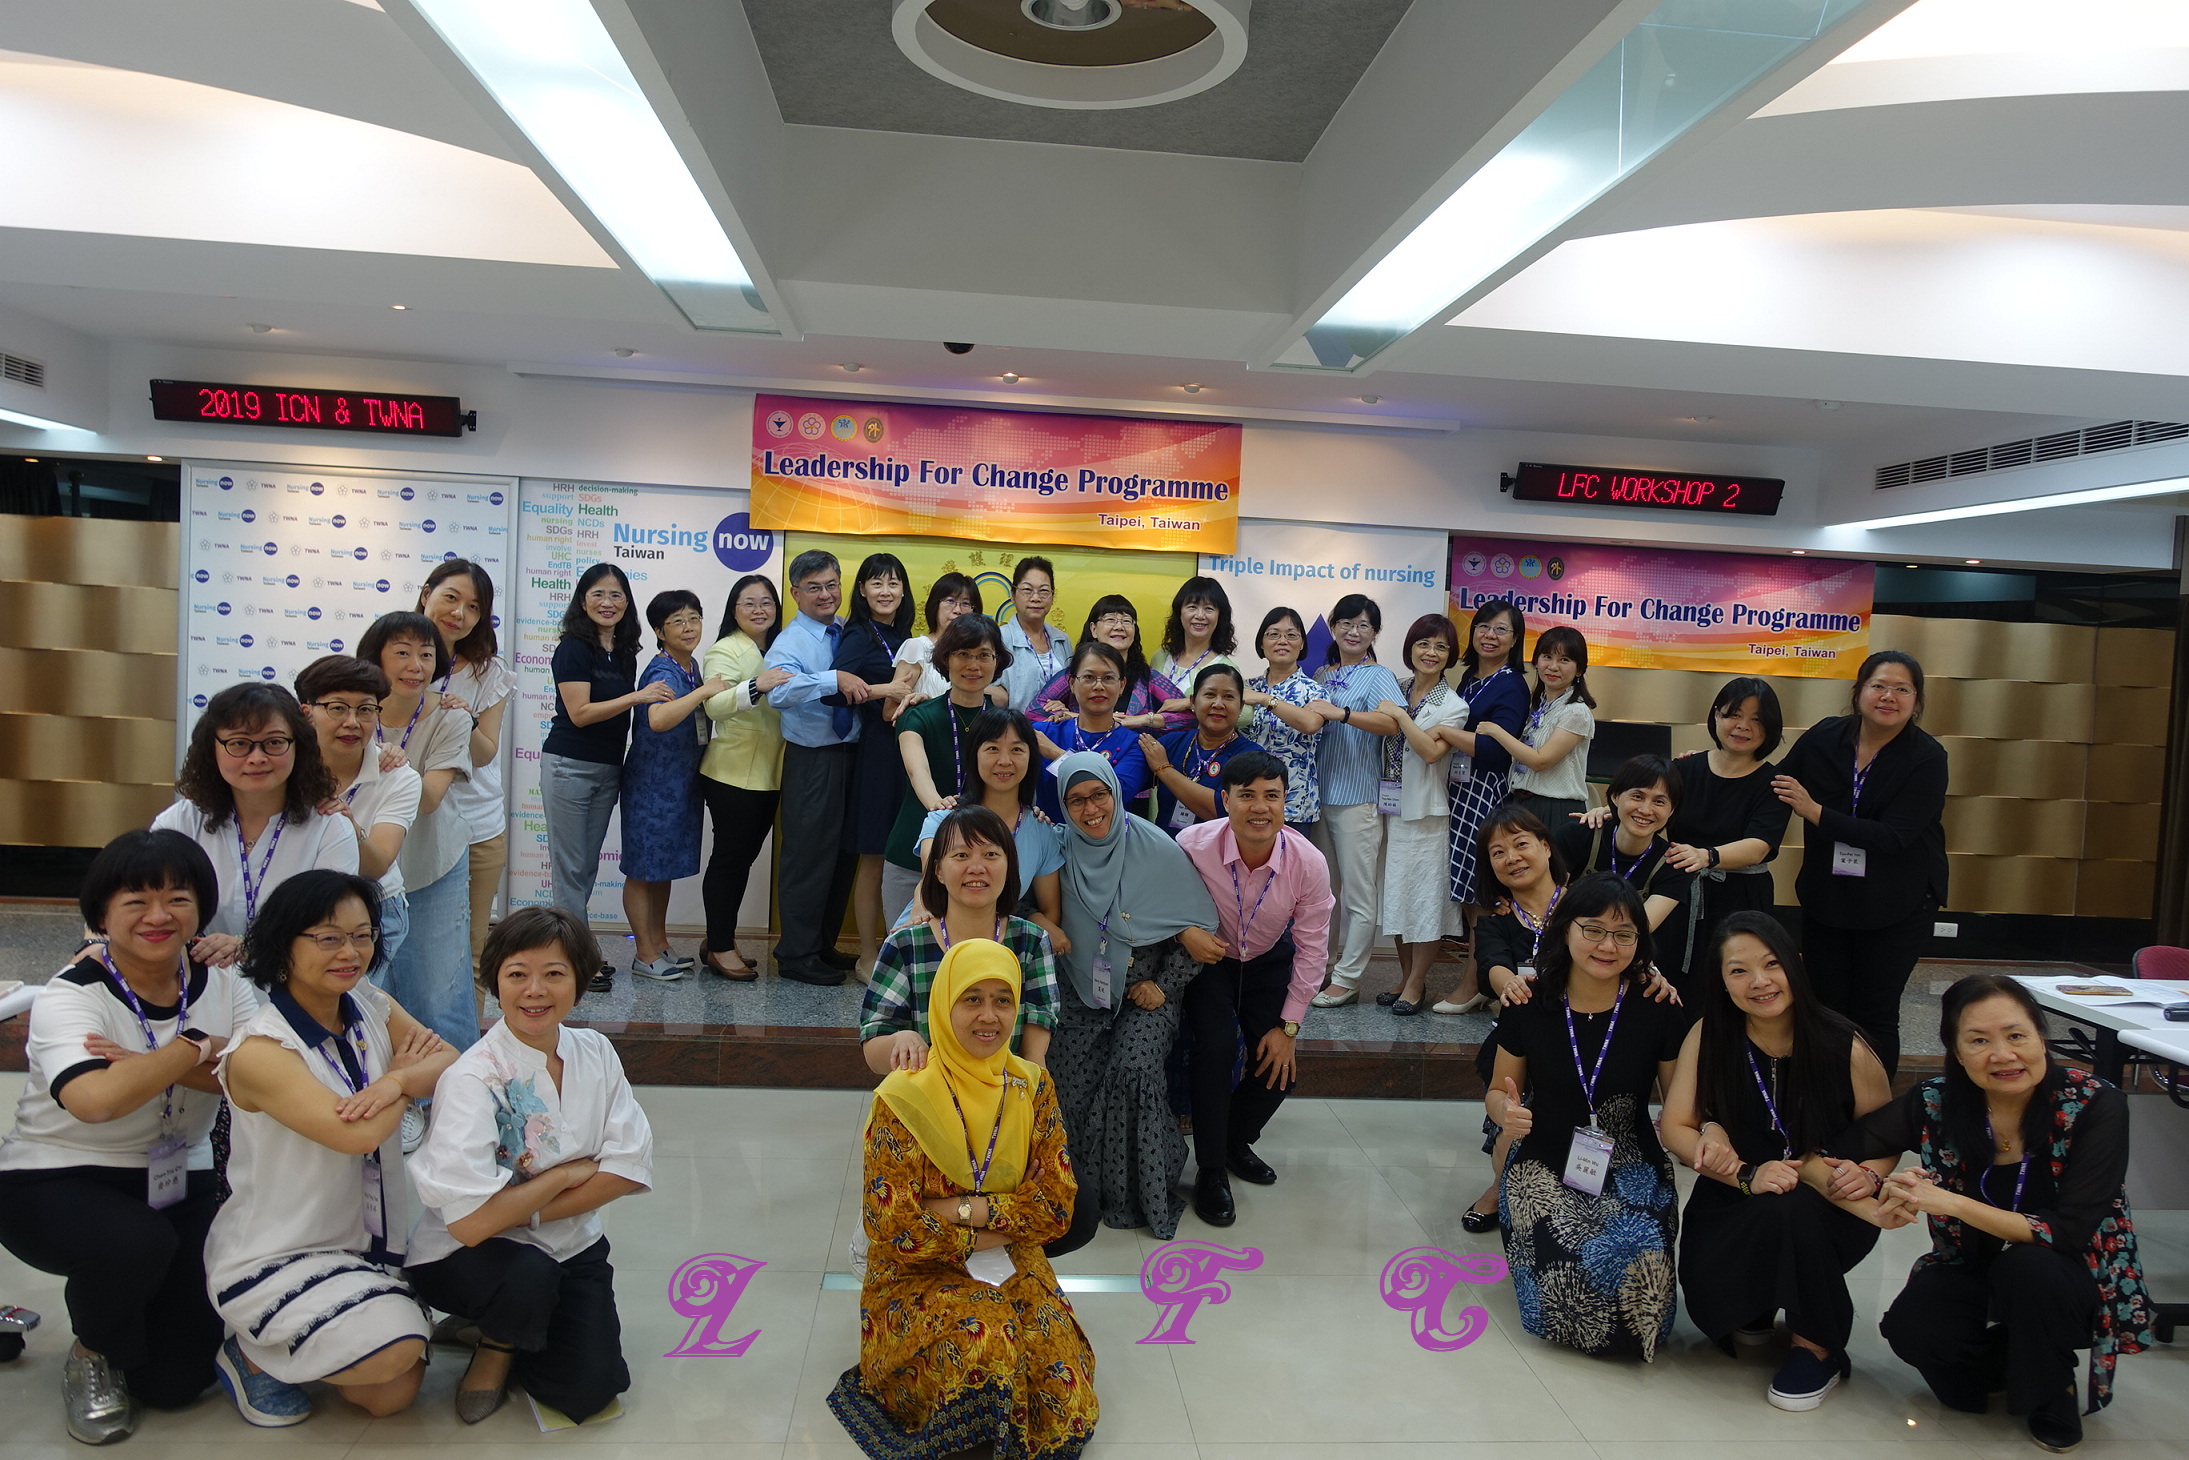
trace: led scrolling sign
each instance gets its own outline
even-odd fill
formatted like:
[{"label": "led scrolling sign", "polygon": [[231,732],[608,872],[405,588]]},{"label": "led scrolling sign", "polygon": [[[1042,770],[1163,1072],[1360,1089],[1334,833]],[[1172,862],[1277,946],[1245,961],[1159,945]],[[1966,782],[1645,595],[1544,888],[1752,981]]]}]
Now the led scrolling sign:
[{"label": "led scrolling sign", "polygon": [[1565,506],[1613,506],[1773,517],[1779,509],[1784,489],[1784,479],[1739,476],[1656,472],[1636,469],[1521,463],[1517,474],[1501,477],[1501,490],[1509,490],[1517,501]]},{"label": "led scrolling sign", "polygon": [[459,398],[388,392],[153,379],[149,384],[155,420],[419,436],[459,437],[468,429],[476,431],[476,411],[463,411]]}]

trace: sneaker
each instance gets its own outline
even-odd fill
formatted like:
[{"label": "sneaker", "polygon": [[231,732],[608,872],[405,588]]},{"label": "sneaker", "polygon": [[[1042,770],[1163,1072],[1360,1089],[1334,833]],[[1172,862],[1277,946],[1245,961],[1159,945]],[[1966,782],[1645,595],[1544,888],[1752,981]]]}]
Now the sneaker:
[{"label": "sneaker", "polygon": [[1735,1329],[1730,1336],[1735,1344],[1744,1347],[1758,1347],[1770,1343],[1776,1335],[1775,1312],[1767,1312]]},{"label": "sneaker", "polygon": [[1805,1348],[1796,1346],[1772,1382],[1767,1393],[1768,1403],[1782,1410],[1800,1412],[1816,1409],[1851,1371],[1851,1364],[1844,1353],[1829,1361],[1821,1359]]},{"label": "sneaker", "polygon": [[26,1333],[38,1327],[41,1321],[41,1315],[34,1311],[12,1305],[0,1304],[0,1333]]},{"label": "sneaker", "polygon": [[634,977],[662,983],[678,981],[688,976],[690,969],[678,963],[665,954],[650,962],[634,961],[630,968]]},{"label": "sneaker", "polygon": [[689,971],[696,968],[698,962],[694,956],[676,954],[672,948],[666,955],[671,962]]},{"label": "sneaker", "polygon": [[217,1377],[246,1421],[258,1427],[288,1427],[302,1422],[312,1415],[311,1399],[303,1388],[279,1380],[252,1366],[242,1353],[233,1333],[225,1338],[215,1357]]},{"label": "sneaker", "polygon": [[429,1119],[425,1108],[414,1102],[404,1112],[401,1118],[400,1132],[403,1154],[408,1155],[416,1152],[426,1138],[429,1127]]},{"label": "sneaker", "polygon": [[121,1375],[113,1370],[103,1356],[79,1352],[72,1346],[64,1365],[64,1392],[68,1431],[75,1440],[92,1445],[105,1445],[128,1438],[140,1423],[141,1411]]}]

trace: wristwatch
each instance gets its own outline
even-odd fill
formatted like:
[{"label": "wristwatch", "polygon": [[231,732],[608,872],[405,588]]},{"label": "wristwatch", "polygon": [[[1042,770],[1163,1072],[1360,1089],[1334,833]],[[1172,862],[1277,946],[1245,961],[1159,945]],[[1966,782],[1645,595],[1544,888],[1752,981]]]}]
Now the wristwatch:
[{"label": "wristwatch", "polygon": [[1752,1196],[1751,1182],[1757,1173],[1759,1168],[1755,1163],[1741,1165],[1737,1174],[1737,1187],[1744,1196]]},{"label": "wristwatch", "polygon": [[970,1195],[961,1195],[958,1207],[958,1220],[961,1225],[971,1226],[972,1199]]},{"label": "wristwatch", "polygon": [[1345,707],[1342,712],[1341,723],[1349,725],[1353,711],[1350,707]]},{"label": "wristwatch", "polygon": [[1719,867],[1721,860],[1721,852],[1717,846],[1711,846],[1708,850],[1708,867],[1713,868]]},{"label": "wristwatch", "polygon": [[187,1043],[197,1050],[197,1058],[194,1064],[202,1064],[210,1058],[210,1037],[202,1032],[195,1029],[179,1031],[176,1037],[179,1041]]},{"label": "wristwatch", "polygon": [[1297,1038],[1300,1031],[1301,1026],[1299,1021],[1284,1021],[1281,1026],[1282,1031],[1289,1037]]}]

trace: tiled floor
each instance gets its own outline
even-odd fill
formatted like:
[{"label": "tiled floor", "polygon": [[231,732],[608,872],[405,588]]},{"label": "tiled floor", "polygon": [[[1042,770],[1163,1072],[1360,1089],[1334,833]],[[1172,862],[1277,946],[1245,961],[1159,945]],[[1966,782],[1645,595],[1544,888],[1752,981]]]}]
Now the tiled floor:
[{"label": "tiled floor", "polygon": [[[1457,1353],[1423,1351],[1377,1293],[1377,1273],[1394,1252],[1423,1244],[1494,1252],[1497,1239],[1466,1236],[1457,1219],[1487,1178],[1475,1103],[1300,1101],[1284,1107],[1259,1149],[1282,1175],[1274,1189],[1237,1186],[1240,1222],[1221,1234],[1188,1216],[1178,1236],[1259,1248],[1261,1269],[1228,1275],[1232,1297],[1193,1318],[1190,1346],[1141,1345],[1157,1310],[1135,1290],[1078,1293],[1072,1300],[1097,1353],[1102,1419],[1090,1454],[1113,1460],[1800,1460],[1813,1456],[1949,1460],[2040,1455],[2011,1420],[1943,1412],[1874,1330],[1923,1239],[1889,1233],[1855,1275],[1854,1381],[1813,1414],[1781,1414],[1762,1399],[1778,1350],[1728,1360],[1684,1322],[1652,1366],[1592,1361],[1525,1336],[1507,1284],[1463,1290],[1491,1314],[1489,1330]],[[640,1091],[657,1133],[657,1189],[609,1209],[628,1353],[637,1378],[625,1418],[552,1441],[598,1460],[852,1460],[858,1454],[825,1408],[825,1395],[857,1355],[857,1292],[823,1287],[858,1220],[857,1133],[866,1096],[853,1092],[653,1088]],[[468,1430],[450,1412],[459,1356],[439,1352],[418,1406],[402,1416],[372,1421],[328,1393],[308,1425],[280,1432],[248,1429],[217,1396],[182,1414],[153,1416],[120,1454],[143,1460],[215,1460],[232,1449],[339,1460],[407,1460],[433,1445],[485,1460],[516,1460],[543,1443],[521,1406]],[[62,1432],[57,1369],[68,1339],[59,1282],[0,1255],[0,1296],[48,1315],[23,1361],[0,1367],[0,1460],[54,1460],[83,1453]],[[2108,1460],[2189,1460],[2189,1343],[2123,1360],[2116,1404],[2089,1423],[2083,1454]],[[687,1327],[665,1301],[667,1276],[685,1256],[724,1251],[766,1260],[735,1312],[736,1328],[761,1334],[743,1359],[661,1359]],[[2189,1296],[2189,1222],[2176,1213],[2138,1213],[2148,1275],[2161,1296]],[[1144,1234],[1109,1232],[1059,1266],[1067,1274],[1134,1274],[1155,1244]],[[21,1076],[0,1076],[0,1095],[12,1102]]]}]

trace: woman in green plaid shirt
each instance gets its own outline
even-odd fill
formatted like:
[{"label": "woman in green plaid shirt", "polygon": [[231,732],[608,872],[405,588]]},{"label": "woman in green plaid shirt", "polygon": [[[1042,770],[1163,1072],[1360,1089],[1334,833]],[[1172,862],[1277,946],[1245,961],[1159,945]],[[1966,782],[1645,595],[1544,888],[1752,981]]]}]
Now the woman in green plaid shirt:
[{"label": "woman in green plaid shirt", "polygon": [[931,1042],[927,1021],[929,989],[949,947],[970,939],[993,939],[1017,957],[1022,972],[1022,992],[1015,1031],[1017,1053],[1032,1063],[1044,1065],[1058,1002],[1054,955],[1047,935],[1037,924],[1004,911],[1019,904],[1018,852],[1010,829],[996,813],[981,805],[952,810],[933,834],[916,901],[929,918],[897,929],[883,940],[861,1008],[860,1035],[867,1064],[877,1074],[924,1068]]}]

